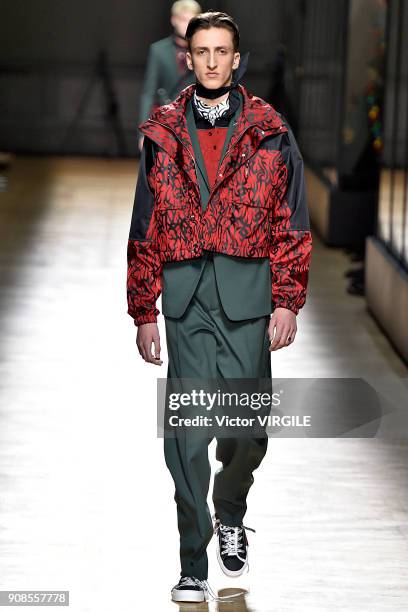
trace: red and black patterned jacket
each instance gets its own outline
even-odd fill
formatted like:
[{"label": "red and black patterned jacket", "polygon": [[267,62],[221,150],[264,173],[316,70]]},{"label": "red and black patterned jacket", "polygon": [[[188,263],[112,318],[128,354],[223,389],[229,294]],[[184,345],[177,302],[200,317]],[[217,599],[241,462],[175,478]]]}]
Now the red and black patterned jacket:
[{"label": "red and black patterned jacket", "polygon": [[[146,136],[136,189],[127,252],[127,290],[128,312],[136,325],[157,321],[158,309],[155,303],[162,291],[162,267],[164,262],[200,257],[205,249],[234,256],[255,257],[270,257],[272,296],[275,307],[285,307],[297,313],[305,303],[312,244],[304,181],[303,160],[290,127],[270,104],[248,92],[242,84],[237,85],[243,97],[243,107],[226,153],[222,161],[206,207],[203,212],[195,165],[194,153],[185,118],[185,108],[195,89],[194,83],[184,89],[172,103],[160,107],[138,128]],[[151,165],[145,161],[149,154],[148,141],[154,146],[155,154]]]}]

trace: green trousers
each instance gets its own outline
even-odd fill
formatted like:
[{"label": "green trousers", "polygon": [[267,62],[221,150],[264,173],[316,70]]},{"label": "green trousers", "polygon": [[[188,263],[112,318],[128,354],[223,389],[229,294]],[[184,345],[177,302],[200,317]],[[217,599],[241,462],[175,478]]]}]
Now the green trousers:
[{"label": "green trousers", "polygon": [[[197,287],[184,315],[179,318],[165,317],[166,334],[168,353],[168,378],[198,378],[202,377],[223,378],[271,378],[271,358],[268,333],[269,315],[240,321],[231,321],[224,313],[219,297],[211,254],[206,254],[207,260]],[[208,560],[206,550],[213,534],[213,524],[207,501],[211,472],[208,454],[208,445],[215,436],[207,434],[205,429],[194,430],[185,428],[176,431],[174,437],[164,437],[164,452],[166,464],[174,480],[180,545],[181,575],[195,576],[200,579],[208,579]],[[216,459],[223,463],[215,474],[212,498],[216,515],[225,525],[236,526],[241,525],[247,508],[246,499],[249,490],[254,481],[253,472],[260,464],[267,450],[268,436],[254,437],[217,437]]]}]

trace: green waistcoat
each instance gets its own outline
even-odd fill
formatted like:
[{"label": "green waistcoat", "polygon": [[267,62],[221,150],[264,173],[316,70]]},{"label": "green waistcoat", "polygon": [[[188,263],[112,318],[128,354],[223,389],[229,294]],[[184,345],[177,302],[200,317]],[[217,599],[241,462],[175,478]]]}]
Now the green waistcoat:
[{"label": "green waistcoat", "polygon": [[[242,320],[267,315],[273,311],[269,257],[250,258],[230,255],[214,252],[213,259],[218,290],[223,308],[227,316],[232,320]],[[204,266],[207,260],[206,250],[202,257],[172,262],[163,262],[162,315],[181,318],[194,293]],[[186,114],[187,125],[195,154],[197,178],[199,182],[202,207],[204,211],[209,198],[210,188],[205,165],[198,139],[192,106],[192,100],[187,103]],[[242,108],[242,95],[240,104],[236,112],[231,118],[224,145],[220,158],[220,165],[236,125],[237,119]]]}]

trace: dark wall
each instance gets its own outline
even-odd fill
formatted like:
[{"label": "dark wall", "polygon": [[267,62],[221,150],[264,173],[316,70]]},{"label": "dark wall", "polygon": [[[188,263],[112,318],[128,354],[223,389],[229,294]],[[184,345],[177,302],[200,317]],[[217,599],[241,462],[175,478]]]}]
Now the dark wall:
[{"label": "dark wall", "polygon": [[[106,50],[129,153],[137,154],[136,126],[141,85],[149,43],[172,33],[169,21],[171,2],[155,0],[144,2],[125,0],[70,0],[44,0],[32,3],[20,0],[4,0],[0,25],[0,78],[1,86],[0,109],[0,128],[1,148],[19,152],[116,154],[116,140],[106,120],[106,105],[104,91],[99,78],[92,80],[99,51]],[[253,2],[201,2],[203,9],[224,10],[234,15],[240,26],[242,41],[241,51],[250,50],[251,55],[245,85],[264,96],[268,88],[268,67],[280,34],[279,1],[257,0]],[[254,28],[254,21],[259,14],[263,16]],[[82,99],[83,113],[77,114]]]},{"label": "dark wall", "polygon": [[319,166],[333,166],[337,164],[339,140],[343,113],[346,50],[347,46],[347,32],[348,0],[329,1],[325,0],[288,0],[285,4],[285,39],[288,55],[287,75],[288,89],[298,128],[297,136],[305,156]]},{"label": "dark wall", "polygon": [[[137,121],[141,86],[149,44],[171,33],[169,19],[171,2],[156,0],[141,2],[126,0],[70,0],[44,0],[33,2],[18,0],[3,0],[0,24],[0,149],[24,153],[117,154],[116,137],[107,121],[107,101],[101,79],[94,73],[99,51],[106,51],[112,81],[129,155],[137,155]],[[316,154],[316,141],[323,151],[323,158],[330,163],[333,152],[333,117],[336,113],[336,78],[341,74],[338,25],[339,10],[331,7],[345,5],[343,0],[334,3],[321,0],[300,0],[204,1],[200,2],[204,9],[223,10],[233,15],[239,24],[241,33],[241,52],[250,51],[249,67],[242,83],[252,92],[271,102],[271,72],[279,45],[285,43],[290,55],[286,79],[295,124],[297,115],[301,123],[300,137],[304,148]],[[303,63],[306,71],[303,80],[299,77]]]},{"label": "dark wall", "polygon": [[28,3],[24,0],[2,0],[2,18],[0,22],[1,57],[2,64],[12,64],[16,62],[47,63],[51,60],[62,64],[76,62],[86,64],[94,61],[96,49],[101,46],[107,48],[113,61],[119,63],[140,63],[145,55],[146,47],[150,42],[166,33],[171,3],[158,1],[142,2],[127,0],[69,0],[42,0]]}]

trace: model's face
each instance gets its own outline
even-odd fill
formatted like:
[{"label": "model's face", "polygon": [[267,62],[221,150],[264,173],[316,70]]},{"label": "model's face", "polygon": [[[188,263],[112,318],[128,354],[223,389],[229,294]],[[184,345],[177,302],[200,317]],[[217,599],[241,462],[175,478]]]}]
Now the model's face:
[{"label": "model's face", "polygon": [[239,52],[234,52],[233,41],[233,34],[229,29],[221,27],[213,27],[208,29],[199,29],[193,36],[191,40],[191,53],[186,51],[186,60],[188,68],[194,70],[197,79],[206,87],[210,89],[214,89],[231,84],[232,73],[239,65],[240,56]]},{"label": "model's face", "polygon": [[196,14],[192,12],[183,12],[176,15],[172,15],[170,20],[176,34],[184,38],[187,28],[189,22]]}]

